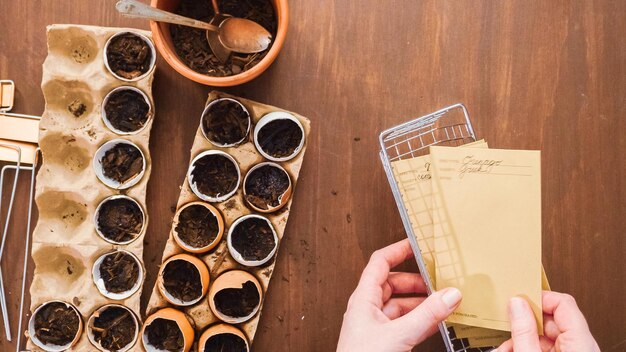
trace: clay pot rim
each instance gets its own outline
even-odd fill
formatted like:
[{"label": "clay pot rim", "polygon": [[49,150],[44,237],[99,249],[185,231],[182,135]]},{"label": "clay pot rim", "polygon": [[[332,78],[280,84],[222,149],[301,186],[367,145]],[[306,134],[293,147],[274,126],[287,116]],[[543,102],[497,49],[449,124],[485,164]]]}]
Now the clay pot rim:
[{"label": "clay pot rim", "polygon": [[[29,337],[34,344],[45,351],[52,352],[57,352],[64,351],[70,348],[76,344],[80,338],[82,334],[83,326],[83,320],[82,316],[80,312],[73,304],[60,300],[50,300],[43,303],[36,308],[31,316],[29,320],[28,327],[28,331]],[[36,335],[35,330],[35,317],[40,310],[47,305],[52,303],[60,303],[72,308],[75,313],[79,319],[79,325],[76,334],[71,342],[63,346],[53,345],[57,347],[52,347],[43,343]]]},{"label": "clay pot rim", "polygon": [[[183,253],[172,256],[165,261],[164,261],[159,270],[157,277],[157,286],[159,291],[165,300],[176,306],[183,307],[191,306],[201,301],[207,293],[209,288],[210,280],[209,270],[205,263],[200,259],[192,255]],[[191,263],[197,270],[200,277],[202,291],[200,296],[191,301],[183,301],[175,297],[168,292],[163,283],[164,271],[168,263],[178,260],[185,261]],[[203,273],[205,273],[208,279],[205,282]],[[199,267],[200,263],[203,265]]]},{"label": "clay pot rim", "polygon": [[[156,47],[161,55],[170,66],[180,74],[189,79],[201,84],[218,87],[226,87],[239,85],[250,81],[257,77],[266,70],[277,57],[284,43],[288,27],[289,19],[288,0],[274,0],[273,2],[276,18],[277,16],[277,32],[273,44],[266,56],[258,63],[249,70],[227,77],[214,77],[199,73],[189,68],[178,56],[173,47],[169,45],[163,29],[168,25],[150,20],[150,27],[152,32]],[[159,8],[158,4],[161,0],[151,0],[151,6]]]},{"label": "clay pot rim", "polygon": [[[133,253],[124,249],[115,249],[99,256],[94,262],[92,269],[92,281],[100,293],[105,297],[114,300],[124,300],[135,294],[142,286],[145,279],[145,269],[141,260]],[[131,256],[139,266],[139,272],[137,282],[127,291],[120,293],[114,293],[107,290],[103,282],[100,285],[101,279],[99,270],[104,258],[118,252],[122,252]]]},{"label": "clay pot rim", "polygon": [[[116,139],[110,140],[104,143],[99,147],[94,155],[92,162],[92,166],[98,179],[109,188],[120,190],[127,189],[135,185],[140,182],[144,175],[147,167],[146,157],[142,149],[135,143],[129,140],[118,138]],[[130,145],[138,149],[142,157],[142,168],[141,172],[123,183],[120,183],[105,176],[103,172],[103,167],[100,161],[106,152],[119,144],[123,144]]]},{"label": "clay pot rim", "polygon": [[[156,64],[156,60],[157,54],[154,43],[146,36],[140,33],[133,31],[129,30],[125,30],[114,34],[108,38],[104,46],[103,53],[103,61],[106,68],[108,72],[112,74],[116,79],[126,82],[134,82],[139,81],[145,78],[151,74],[155,70]],[[110,44],[113,39],[124,34],[131,34],[136,36],[140,38],[147,43],[149,47],[151,52],[150,67],[146,72],[139,76],[132,79],[128,79],[120,76],[113,72],[109,65],[107,56],[108,50]]]},{"label": "clay pot rim", "polygon": [[[237,100],[233,98],[227,97],[221,97],[223,98],[218,98],[212,101],[206,106],[201,115],[200,120],[200,129],[203,135],[208,142],[217,147],[224,148],[233,147],[241,144],[245,142],[249,135],[252,127],[252,120],[251,115],[249,111],[244,104]],[[247,115],[248,125],[245,136],[240,140],[234,143],[226,144],[221,144],[215,141],[211,140],[208,136],[203,123],[205,118],[208,113],[210,108],[215,104],[221,101],[232,101],[241,106]]]},{"label": "clay pot rim", "polygon": [[[284,207],[288,202],[290,198],[292,191],[292,183],[290,174],[288,173],[286,169],[276,162],[266,161],[257,164],[251,167],[246,174],[244,178],[242,189],[243,193],[243,197],[247,204],[256,211],[263,213],[270,213],[275,212]],[[268,209],[262,209],[255,206],[252,202],[248,201],[246,188],[247,180],[250,174],[257,169],[265,166],[270,166],[279,169],[286,174],[289,182],[287,189],[278,197],[279,205],[274,207],[268,205]]]},{"label": "clay pot rim", "polygon": [[[237,336],[244,340],[246,347],[246,351],[250,351],[250,345],[248,340],[245,334],[239,329],[233,325],[226,323],[218,323],[210,326],[203,332],[198,341],[198,352],[211,352],[209,351],[205,351],[204,347],[206,343],[210,337],[215,336],[222,334],[229,334]],[[217,331],[214,333],[212,332]]]},{"label": "clay pot rim", "polygon": [[[179,208],[174,216],[172,224],[172,234],[177,244],[186,251],[196,254],[201,254],[209,251],[216,247],[222,239],[225,228],[225,225],[223,217],[217,208],[208,203],[201,201],[192,201]],[[199,205],[204,207],[210,211],[216,218],[218,223],[218,232],[214,240],[206,246],[202,247],[192,247],[182,240],[176,230],[176,225],[177,227],[179,217],[183,210],[194,205]]]},{"label": "clay pot rim", "polygon": [[[227,153],[219,150],[211,149],[210,150],[206,150],[200,153],[193,158],[189,166],[187,174],[187,181],[193,193],[199,198],[210,203],[216,203],[223,202],[232,197],[237,191],[241,183],[241,171],[239,165],[237,161],[234,157]],[[227,194],[216,197],[209,196],[202,193],[198,190],[196,185],[193,181],[192,173],[195,167],[194,166],[195,162],[204,157],[211,155],[219,155],[227,158],[235,165],[237,172],[238,176],[236,186]]]},{"label": "clay pot rim", "polygon": [[[145,211],[139,202],[130,196],[120,194],[110,196],[104,199],[99,203],[94,212],[94,227],[98,235],[105,241],[112,244],[117,245],[127,245],[135,241],[144,234],[147,228],[147,217]],[[101,231],[98,225],[98,219],[99,213],[103,204],[111,200],[115,200],[116,199],[127,199],[135,203],[139,208],[143,218],[142,227],[139,233],[132,239],[128,241],[123,241],[117,242],[110,239],[105,236]]]},{"label": "clay pot rim", "polygon": [[141,329],[140,322],[136,314],[129,308],[121,304],[114,303],[110,303],[101,306],[94,311],[89,318],[87,322],[87,333],[88,339],[92,345],[102,352],[108,352],[110,351],[101,346],[101,344],[96,341],[91,327],[96,317],[96,313],[103,311],[107,308],[112,307],[118,307],[130,312],[133,319],[136,327],[134,336],[132,341],[117,352],[125,352],[130,350],[137,342],[139,336],[139,332]]},{"label": "clay pot rim", "polygon": [[[270,220],[266,217],[258,214],[248,214],[240,217],[235,220],[230,227],[227,236],[227,246],[230,254],[232,258],[240,264],[249,267],[257,267],[262,265],[266,263],[272,259],[275,255],[279,244],[279,240],[275,229],[273,225]],[[232,242],[232,236],[233,232],[237,225],[246,220],[252,218],[256,218],[261,219],[267,222],[271,229],[275,240],[275,245],[271,252],[268,255],[268,256],[260,260],[245,260],[237,250],[233,247]]]},{"label": "clay pot rim", "polygon": [[[266,114],[257,122],[253,134],[253,138],[256,149],[262,156],[271,161],[278,162],[283,162],[291,160],[298,156],[304,146],[306,137],[305,129],[299,119],[292,114],[284,111],[275,111]],[[275,157],[269,154],[262,149],[258,142],[258,135],[260,131],[264,126],[273,121],[277,121],[278,120],[289,120],[294,122],[300,129],[302,133],[302,138],[299,144],[290,155],[283,157]]]},{"label": "clay pot rim", "polygon": [[[246,322],[253,318],[261,309],[264,297],[263,287],[257,277],[251,273],[247,271],[239,269],[232,269],[234,270],[229,270],[222,273],[215,279],[208,296],[209,306],[214,315],[223,322],[230,324],[238,324]],[[223,289],[230,288],[242,288],[238,287],[229,286],[221,288],[217,291],[214,290],[218,283],[220,278],[224,279],[224,276],[232,275],[234,274],[242,275],[247,278],[240,283],[242,284],[248,281],[252,281],[255,285],[259,294],[259,303],[249,315],[242,317],[234,317],[228,316],[219,311],[215,305],[214,298],[215,294]]]},{"label": "clay pot rim", "polygon": [[[174,308],[167,307],[158,310],[147,317],[141,329],[141,337],[142,347],[148,352],[162,352],[162,350],[158,350],[150,345],[148,343],[145,331],[148,326],[157,319],[162,319],[175,322],[179,329],[183,337],[183,351],[188,351],[190,350],[195,338],[195,331],[189,320],[188,316],[183,312]],[[181,324],[177,319],[183,319],[185,326],[181,326]],[[187,334],[191,334],[190,339],[188,338]],[[171,316],[173,315],[178,315],[178,317]]]},{"label": "clay pot rim", "polygon": [[[140,133],[147,127],[154,115],[153,105],[150,99],[147,94],[137,87],[125,85],[123,86],[119,86],[115,88],[108,92],[102,101],[101,108],[101,117],[103,121],[107,128],[113,132],[118,135],[135,135]],[[105,107],[113,93],[124,90],[129,90],[134,91],[138,93],[142,96],[149,107],[148,116],[144,125],[140,128],[138,130],[126,132],[118,129],[113,126],[107,117]]]}]

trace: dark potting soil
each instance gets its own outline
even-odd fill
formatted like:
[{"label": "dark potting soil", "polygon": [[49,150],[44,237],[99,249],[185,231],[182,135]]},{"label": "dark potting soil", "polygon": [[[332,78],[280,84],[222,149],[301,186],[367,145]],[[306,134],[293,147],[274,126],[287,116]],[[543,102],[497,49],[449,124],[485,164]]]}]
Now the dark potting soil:
[{"label": "dark potting soil", "polygon": [[175,260],[168,263],[164,269],[163,274],[163,283],[166,290],[174,297],[184,302],[193,301],[202,295],[202,289],[201,278],[197,268],[189,262],[184,260]]},{"label": "dark potting soil", "polygon": [[246,281],[242,286],[242,288],[229,288],[221,290],[215,294],[214,301],[216,308],[225,315],[235,318],[249,316],[260,303],[260,296],[256,285],[251,281]]},{"label": "dark potting soil", "polygon": [[[262,52],[254,54],[247,54],[233,53],[227,63],[221,63],[217,57],[212,53],[206,38],[206,30],[177,25],[170,25],[172,38],[176,52],[183,62],[193,70],[200,73],[218,77],[231,76],[250,69],[263,59],[272,46]],[[277,22],[274,9],[270,0],[218,0],[218,5],[222,13],[235,17],[249,19],[261,25],[271,33],[273,38],[276,38]],[[208,22],[213,18],[214,12],[210,1],[182,0],[176,12],[181,15]]]},{"label": "dark potting soil", "polygon": [[131,33],[127,33],[116,37],[110,43],[107,50],[107,59],[110,69],[119,76],[128,79],[133,79],[140,76],[145,73],[150,69],[150,63],[152,58],[152,54],[149,46],[143,39]]},{"label": "dark potting soil", "polygon": [[115,129],[125,132],[132,132],[137,131],[143,127],[149,118],[149,105],[141,94],[133,90],[127,89],[117,91],[111,94],[104,108],[108,120]]},{"label": "dark potting soil", "polygon": [[115,252],[106,256],[102,262],[99,269],[102,280],[103,279],[105,288],[110,292],[115,293],[120,293],[128,291],[136,284],[139,277],[139,273],[140,269],[138,264],[134,258],[130,254],[122,252]]},{"label": "dark potting soil", "polygon": [[255,206],[260,209],[266,210],[270,207],[277,207],[280,203],[279,199],[289,187],[289,177],[286,172],[270,165],[265,165],[256,169],[249,174],[246,179],[245,189],[246,193],[246,199]]},{"label": "dark potting soil", "polygon": [[209,352],[215,351],[224,352],[247,352],[246,343],[242,338],[234,334],[226,333],[221,333],[223,334],[218,334],[211,337],[207,340],[204,347],[204,351]]},{"label": "dark potting soil", "polygon": [[79,329],[79,318],[73,309],[60,302],[53,302],[48,304],[37,312],[35,319],[35,334],[40,341],[47,345],[58,345],[63,346],[72,342]]},{"label": "dark potting soil", "polygon": [[212,141],[222,145],[238,143],[244,139],[248,132],[250,122],[248,114],[239,103],[229,100],[220,100],[213,104],[203,117],[202,122],[202,127],[208,138]]},{"label": "dark potting soil", "polygon": [[248,218],[241,222],[233,229],[232,238],[232,244],[235,250],[240,253],[245,260],[261,260],[267,257],[274,248],[276,244],[272,230],[267,221],[257,218]]},{"label": "dark potting soil", "polygon": [[146,331],[149,344],[158,349],[174,352],[182,351],[184,344],[184,338],[182,332],[178,326],[174,321],[160,318],[156,318],[150,325],[146,327]]},{"label": "dark potting soil", "polygon": [[118,351],[130,344],[133,340],[137,327],[131,313],[125,309],[115,306],[111,306],[100,312],[100,315],[93,320],[93,325],[90,327],[93,333],[95,341],[99,343],[104,348],[110,351]]},{"label": "dark potting soil", "polygon": [[292,154],[300,144],[303,137],[302,131],[296,123],[290,120],[284,119],[279,120],[275,120],[264,125],[258,132],[258,143],[263,150],[268,154],[277,158],[286,157]]},{"label": "dark potting soil", "polygon": [[132,145],[124,144],[119,143],[105,153],[101,161],[103,169],[103,174],[107,177],[121,183],[123,183],[129,180],[142,171],[143,162],[143,158],[140,151]]},{"label": "dark potting soil", "polygon": [[207,246],[213,242],[217,236],[219,230],[218,221],[216,217],[210,210],[203,206],[198,204],[194,204],[183,209],[179,215],[177,224],[175,231],[183,242],[192,247],[197,248],[202,248]]},{"label": "dark potting soil", "polygon": [[132,240],[140,234],[143,224],[144,219],[141,210],[137,204],[129,199],[121,198],[107,200],[100,208],[98,215],[97,224],[98,228],[103,235],[108,239],[115,242],[124,242]]},{"label": "dark potting soil", "polygon": [[207,155],[197,160],[194,164],[194,169],[191,174],[198,190],[203,194],[212,197],[216,197],[230,193],[237,186],[238,174],[237,169],[231,160],[221,155]]}]

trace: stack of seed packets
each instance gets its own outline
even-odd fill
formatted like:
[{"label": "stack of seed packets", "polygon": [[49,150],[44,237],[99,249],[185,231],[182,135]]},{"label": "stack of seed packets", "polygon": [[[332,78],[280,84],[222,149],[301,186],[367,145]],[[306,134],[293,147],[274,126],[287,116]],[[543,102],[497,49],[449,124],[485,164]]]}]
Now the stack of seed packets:
[{"label": "stack of seed packets", "polygon": [[463,297],[461,304],[447,320],[448,326],[452,327],[457,338],[466,338],[472,347],[496,346],[511,337],[507,308],[509,299],[514,296],[523,296],[529,301],[542,332],[541,289],[549,289],[541,264],[541,197],[540,152],[534,151],[489,149],[485,141],[481,140],[458,147],[431,146],[429,155],[392,162],[392,168],[432,285],[437,290],[452,286],[461,290]]}]

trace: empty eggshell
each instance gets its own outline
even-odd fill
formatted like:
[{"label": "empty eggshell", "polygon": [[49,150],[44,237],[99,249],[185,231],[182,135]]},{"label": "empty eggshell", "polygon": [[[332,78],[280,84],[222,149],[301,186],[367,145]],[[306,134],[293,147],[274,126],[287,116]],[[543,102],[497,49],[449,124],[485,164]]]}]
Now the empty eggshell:
[{"label": "empty eggshell", "polygon": [[[222,216],[220,212],[216,208],[209,204],[202,202],[197,201],[188,203],[181,207],[176,213],[173,220],[172,226],[173,236],[178,245],[185,250],[189,252],[198,254],[207,252],[211,250],[217,246],[221,240],[223,235],[224,229],[224,221]],[[216,217],[218,225],[218,231],[217,235],[213,241],[208,245],[200,248],[194,247],[184,242],[180,237],[176,229],[179,222],[179,218],[184,209],[196,205],[205,207],[207,209]]]},{"label": "empty eggshell", "polygon": [[[58,352],[66,350],[70,348],[76,344],[80,338],[83,328],[83,324],[82,317],[78,309],[71,304],[63,301],[57,300],[53,300],[44,303],[39,306],[33,313],[29,321],[28,328],[28,334],[32,342],[38,347],[45,351],[52,352]],[[73,310],[76,314],[78,318],[79,322],[78,328],[76,333],[72,341],[65,345],[47,345],[38,338],[36,334],[35,325],[35,318],[40,310],[46,306],[52,303],[60,303],[65,305]]]},{"label": "empty eggshell", "polygon": [[[210,290],[208,297],[209,305],[213,313],[221,320],[227,323],[233,324],[237,324],[245,322],[249,320],[256,315],[260,308],[264,294],[261,285],[254,275],[242,270],[231,270],[220,275],[214,282]],[[259,302],[250,314],[240,317],[233,317],[224,314],[216,308],[215,297],[217,293],[225,289],[242,289],[245,282],[252,282],[258,290],[259,298]]]},{"label": "empty eggshell", "polygon": [[220,323],[212,326],[205,330],[202,334],[199,340],[198,347],[198,352],[213,352],[205,349],[206,342],[212,337],[223,334],[234,335],[241,339],[245,346],[245,350],[246,352],[250,350],[249,342],[243,332],[234,326],[227,324]]},{"label": "empty eggshell", "polygon": [[[162,296],[171,304],[179,306],[190,306],[200,301],[207,293],[210,281],[209,270],[205,263],[197,257],[185,253],[181,254],[175,255],[168,259],[162,264],[157,277],[157,286]],[[165,288],[164,281],[164,271],[168,264],[174,261],[178,261],[179,260],[189,262],[197,269],[200,276],[201,286],[201,295],[193,300],[189,301],[184,301],[175,297]]]},{"label": "empty eggshell", "polygon": [[[92,275],[93,281],[101,294],[106,297],[115,300],[123,300],[131,296],[138,291],[143,284],[145,274],[145,270],[142,263],[137,256],[129,251],[120,249],[115,251],[109,252],[98,257],[94,263],[92,269]],[[137,281],[129,290],[120,293],[116,293],[108,291],[101,276],[100,268],[105,258],[118,252],[122,252],[131,256],[139,266],[139,273]]]},{"label": "empty eggshell", "polygon": [[164,351],[156,348],[149,343],[146,329],[157,319],[161,319],[173,321],[177,324],[183,336],[184,342],[183,352],[189,352],[194,342],[194,336],[195,334],[194,329],[186,315],[182,312],[172,308],[164,308],[147,317],[142,329],[142,344],[146,352],[164,352]]},{"label": "empty eggshell", "polygon": [[[290,175],[283,167],[276,163],[272,162],[263,162],[253,166],[247,173],[245,177],[244,176],[243,189],[244,198],[248,205],[256,211],[263,213],[271,213],[276,211],[280,209],[285,206],[288,202],[292,193],[292,189],[293,189]],[[278,199],[279,204],[276,206],[272,206],[271,204],[267,204],[267,208],[265,209],[259,207],[249,200],[248,196],[247,188],[247,184],[249,176],[256,170],[264,166],[270,166],[278,169],[282,171],[287,177],[289,181],[288,187]]]},{"label": "empty eggshell", "polygon": [[121,349],[115,351],[120,352],[125,352],[130,350],[134,346],[137,341],[139,335],[140,327],[139,320],[133,311],[127,307],[119,304],[108,304],[99,308],[92,314],[88,320],[87,336],[92,345],[102,352],[109,352],[109,350],[103,347],[100,343],[96,341],[92,328],[95,322],[95,319],[100,316],[100,314],[106,310],[111,307],[118,307],[123,309],[129,312],[134,321],[135,325],[135,332],[132,341]]}]

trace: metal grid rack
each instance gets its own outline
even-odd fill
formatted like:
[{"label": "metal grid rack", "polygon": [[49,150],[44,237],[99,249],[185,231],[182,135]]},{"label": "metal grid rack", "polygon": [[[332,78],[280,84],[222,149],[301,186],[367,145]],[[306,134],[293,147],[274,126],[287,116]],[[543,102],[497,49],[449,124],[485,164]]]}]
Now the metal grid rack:
[{"label": "metal grid rack", "polygon": [[[461,104],[455,104],[450,106],[383,131],[379,136],[380,148],[380,156],[407,234],[411,244],[420,271],[427,286],[428,294],[434,292],[433,281],[429,274],[422,254],[433,249],[419,247],[417,238],[420,224],[415,224],[418,228],[417,230],[411,225],[410,212],[403,201],[398,182],[393,175],[392,162],[416,157],[428,154],[430,146],[458,146],[476,141],[476,136],[471,124],[468,112],[465,106]],[[456,338],[453,328],[448,328],[444,322],[438,326],[448,352],[472,352],[491,351],[494,347],[473,348],[468,346],[468,340]]]}]

